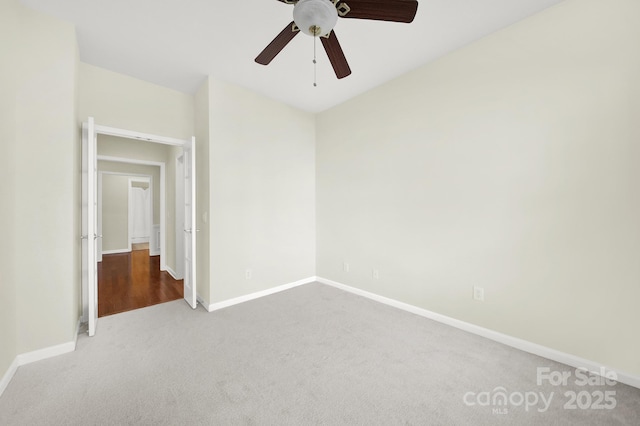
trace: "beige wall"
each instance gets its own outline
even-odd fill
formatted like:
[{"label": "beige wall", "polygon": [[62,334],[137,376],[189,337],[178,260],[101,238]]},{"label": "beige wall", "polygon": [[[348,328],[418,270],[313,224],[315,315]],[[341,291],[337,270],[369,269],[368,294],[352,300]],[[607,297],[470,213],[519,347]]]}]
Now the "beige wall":
[{"label": "beige wall", "polygon": [[15,67],[15,106],[13,158],[4,160],[13,163],[15,172],[13,213],[12,228],[14,240],[10,242],[13,252],[13,280],[15,284],[15,305],[7,309],[16,313],[16,353],[23,353],[73,341],[75,336],[78,316],[80,281],[80,228],[77,222],[79,201],[78,134],[75,115],[77,48],[74,28],[68,24],[17,6],[16,25],[11,39],[14,43],[11,61],[3,62],[2,68],[10,65]]},{"label": "beige wall", "polygon": [[[0,172],[0,196],[3,206],[0,210],[0,343],[0,378],[3,376],[17,355],[17,342],[16,334],[17,328],[15,262],[13,245],[17,236],[14,230],[16,170],[14,165],[16,138],[16,103],[16,68],[7,66],[0,66],[0,144],[2,148],[4,160]],[[18,10],[13,1],[0,3],[0,64],[13,64],[17,59],[13,42],[19,36],[18,17]]]},{"label": "beige wall", "polygon": [[160,221],[160,183],[161,175],[159,166],[154,166],[138,164],[133,164],[109,161],[98,161],[98,171],[103,171],[126,174],[133,175],[131,176],[142,175],[151,176],[152,180],[153,202],[153,225],[159,225]]},{"label": "beige wall", "polygon": [[93,116],[97,124],[162,136],[186,139],[193,136],[194,108],[193,95],[180,92],[84,63],[80,63],[79,72],[79,121],[86,121],[87,117]]},{"label": "beige wall", "polygon": [[196,212],[197,228],[201,230],[196,235],[197,252],[196,265],[196,282],[198,296],[205,306],[210,305],[210,238],[209,215],[210,210],[209,201],[209,146],[210,140],[209,117],[210,112],[209,83],[207,79],[197,91],[194,98],[196,150]]},{"label": "beige wall", "polygon": [[[210,250],[211,302],[220,301],[292,282],[315,275],[315,247],[314,116],[265,98],[248,90],[210,78],[209,130],[210,134],[209,158],[210,176]],[[252,269],[252,279],[245,279],[245,269]]]},{"label": "beige wall", "polygon": [[[637,123],[640,115],[640,29],[634,17],[640,16],[640,2],[633,0],[569,0],[320,115],[317,122],[318,275],[640,375],[640,342],[638,338],[640,287],[640,187],[640,128]],[[473,285],[485,288],[485,303],[475,302],[471,297]],[[350,262],[351,272],[343,272],[343,262]],[[379,269],[380,279],[372,279],[372,269]]]},{"label": "beige wall", "polygon": [[129,245],[128,240],[128,212],[129,176],[124,175],[102,174],[102,231],[103,239],[102,248],[104,251],[127,250]]}]

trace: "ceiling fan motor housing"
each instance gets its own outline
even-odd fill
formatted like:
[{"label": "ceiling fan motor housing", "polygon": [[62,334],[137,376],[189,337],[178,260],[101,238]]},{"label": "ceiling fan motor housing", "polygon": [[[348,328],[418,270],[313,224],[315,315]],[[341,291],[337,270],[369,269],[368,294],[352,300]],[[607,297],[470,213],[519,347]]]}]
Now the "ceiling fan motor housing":
[{"label": "ceiling fan motor housing", "polygon": [[332,1],[328,0],[300,0],[294,5],[293,15],[294,21],[300,30],[306,34],[313,36],[324,36],[331,32],[337,22],[338,17],[338,13],[336,8]]}]

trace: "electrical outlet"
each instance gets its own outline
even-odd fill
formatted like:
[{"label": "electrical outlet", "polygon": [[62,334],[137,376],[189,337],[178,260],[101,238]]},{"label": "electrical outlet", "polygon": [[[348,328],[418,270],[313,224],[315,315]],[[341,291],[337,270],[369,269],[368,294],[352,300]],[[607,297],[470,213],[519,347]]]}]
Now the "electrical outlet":
[{"label": "electrical outlet", "polygon": [[343,268],[344,272],[348,272],[347,273],[351,270],[350,269],[349,263],[345,262],[343,264]]},{"label": "electrical outlet", "polygon": [[375,269],[372,270],[372,275],[374,279],[379,279],[380,275],[379,277],[379,270]]},{"label": "electrical outlet", "polygon": [[246,279],[248,280],[252,278],[252,270],[250,269],[246,269],[245,274]]},{"label": "electrical outlet", "polygon": [[473,286],[473,299],[475,300],[484,302],[484,288]]}]

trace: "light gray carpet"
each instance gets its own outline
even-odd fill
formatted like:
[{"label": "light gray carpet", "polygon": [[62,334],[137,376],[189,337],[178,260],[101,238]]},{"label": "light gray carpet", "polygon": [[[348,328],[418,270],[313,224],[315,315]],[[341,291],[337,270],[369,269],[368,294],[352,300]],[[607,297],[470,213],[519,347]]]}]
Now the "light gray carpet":
[{"label": "light gray carpet", "polygon": [[[208,314],[200,308],[194,312],[181,300],[99,319],[96,338],[80,337],[76,352],[21,367],[0,400],[0,425],[122,425],[126,424],[302,425],[312,424],[335,425],[489,425],[500,424],[591,425],[638,424],[640,417],[640,390],[620,384],[613,386],[576,386],[573,379],[565,386],[536,385],[536,367],[549,367],[551,371],[576,371],[568,367],[502,345],[321,284],[311,284]],[[615,391],[615,409],[563,409],[568,400],[564,393],[572,391]],[[469,406],[463,401],[477,402],[480,392],[492,392],[501,386],[516,404]],[[543,402],[526,410],[516,393],[554,393],[549,410],[542,412]]]}]

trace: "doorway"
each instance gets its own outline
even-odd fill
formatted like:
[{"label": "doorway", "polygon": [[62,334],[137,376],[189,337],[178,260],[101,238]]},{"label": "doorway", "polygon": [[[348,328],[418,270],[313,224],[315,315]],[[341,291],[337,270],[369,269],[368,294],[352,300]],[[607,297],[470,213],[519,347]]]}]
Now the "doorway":
[{"label": "doorway", "polygon": [[[97,240],[97,258],[101,262],[101,256],[105,249],[108,254],[131,251],[133,243],[147,242],[145,238],[132,238],[133,212],[128,209],[132,204],[131,185],[148,186],[150,190],[148,197],[150,215],[147,219],[150,228],[148,232],[148,241],[151,255],[160,255],[160,270],[170,270],[168,263],[166,245],[173,244],[174,237],[167,238],[167,194],[170,189],[167,183],[167,174],[165,162],[104,155],[100,154],[97,158],[98,183],[97,206],[97,225],[98,235],[103,236]],[[109,208],[110,214],[116,216],[111,227],[105,230],[103,223],[103,214],[105,203]],[[114,240],[110,235],[104,233],[117,232],[120,238]],[[105,182],[109,183],[109,179],[113,180],[106,186],[109,191],[105,197]]]},{"label": "doorway", "polygon": [[[98,315],[98,240],[103,240],[103,234],[98,234],[97,217],[97,138],[98,134],[168,145],[181,149],[184,167],[182,180],[184,191],[184,226],[182,237],[176,234],[175,241],[184,239],[184,258],[176,263],[184,264],[183,297],[192,308],[196,308],[195,251],[196,247],[195,210],[196,195],[195,190],[195,138],[183,140],[97,125],[91,117],[83,124],[83,177],[82,181],[83,273],[83,315],[88,321],[88,335],[95,335]],[[160,234],[161,244],[160,264],[167,261],[163,254],[166,250],[166,232]],[[166,231],[166,222],[160,226]],[[166,210],[163,205],[162,212]]]},{"label": "doorway", "polygon": [[160,235],[161,199],[166,199],[166,194],[160,194],[161,170],[162,162],[157,165],[127,163],[103,160],[98,155],[98,203],[97,208],[99,237],[98,242],[98,318],[178,299],[183,297],[183,282],[176,279],[161,269],[160,252]]}]

